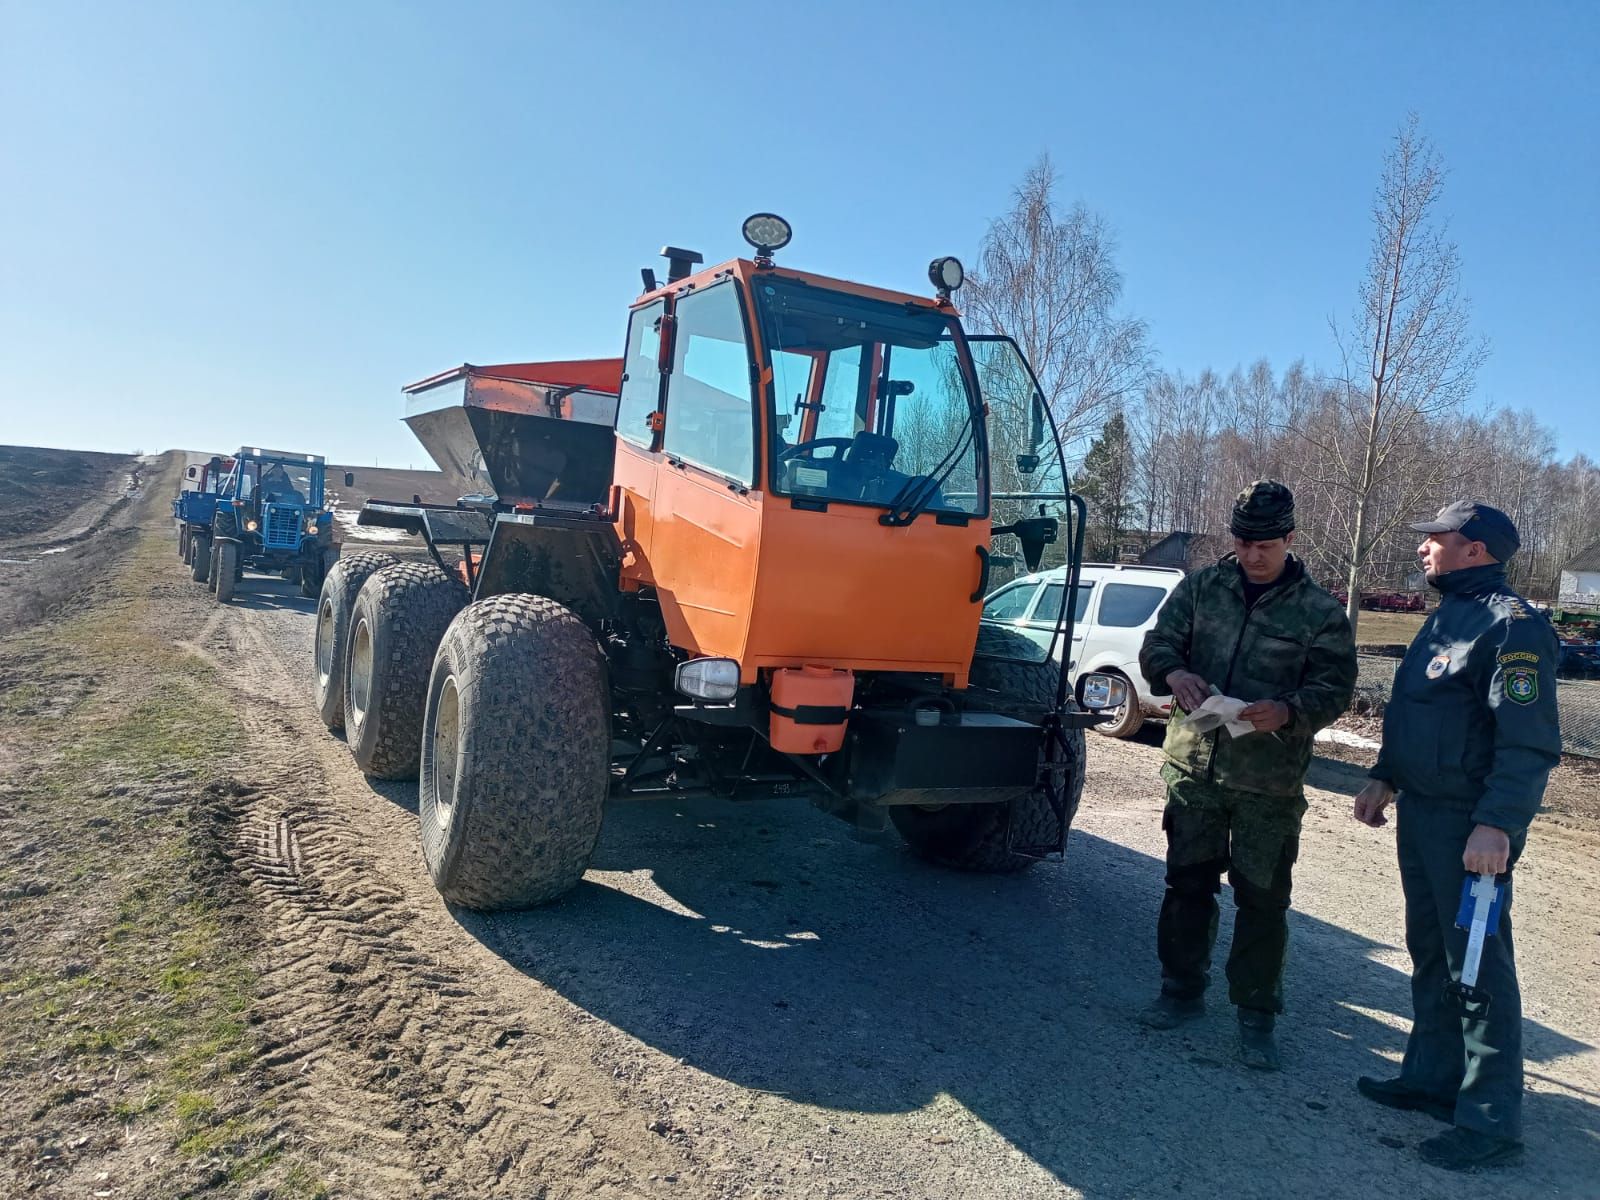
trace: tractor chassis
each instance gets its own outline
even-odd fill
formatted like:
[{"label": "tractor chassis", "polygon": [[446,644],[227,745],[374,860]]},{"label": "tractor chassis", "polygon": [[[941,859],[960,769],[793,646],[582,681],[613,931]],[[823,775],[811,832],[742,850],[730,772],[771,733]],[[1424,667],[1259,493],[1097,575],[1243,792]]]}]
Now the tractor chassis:
[{"label": "tractor chassis", "polygon": [[[502,510],[489,504],[433,504],[413,501],[368,500],[358,525],[399,529],[421,538],[437,566],[466,584],[474,601],[507,592],[530,592],[562,602],[596,631],[609,660],[616,718],[609,795],[612,800],[801,798],[867,833],[882,831],[894,805],[980,805],[999,802],[1019,787],[1038,782],[1055,818],[1052,833],[1029,843],[1012,839],[1011,850],[1031,858],[1061,857],[1072,817],[1069,779],[1074,753],[1067,736],[1105,718],[1073,709],[1012,715],[978,709],[942,693],[937,680],[920,677],[862,677],[863,689],[843,751],[816,757],[780,753],[767,743],[768,710],[760,688],[744,687],[730,705],[687,703],[671,689],[673,658],[629,616],[641,606],[654,607],[653,597],[620,595],[615,584],[619,551],[610,514],[591,509]],[[937,707],[937,722],[919,719],[915,708],[931,703]]]}]

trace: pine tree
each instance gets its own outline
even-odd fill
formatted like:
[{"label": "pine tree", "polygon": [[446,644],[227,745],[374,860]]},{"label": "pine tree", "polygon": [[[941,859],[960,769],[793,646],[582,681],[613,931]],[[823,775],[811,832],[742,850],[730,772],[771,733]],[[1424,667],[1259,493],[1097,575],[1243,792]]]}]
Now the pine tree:
[{"label": "pine tree", "polygon": [[1133,512],[1134,450],[1123,414],[1117,410],[1103,424],[1100,436],[1094,440],[1074,482],[1074,489],[1084,498],[1088,511],[1086,549],[1089,559],[1115,562]]}]

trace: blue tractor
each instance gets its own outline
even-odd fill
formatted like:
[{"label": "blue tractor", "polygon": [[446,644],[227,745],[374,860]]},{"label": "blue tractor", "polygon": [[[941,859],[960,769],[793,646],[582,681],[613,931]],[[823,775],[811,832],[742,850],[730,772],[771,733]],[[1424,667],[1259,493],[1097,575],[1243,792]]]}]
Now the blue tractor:
[{"label": "blue tractor", "polygon": [[234,464],[234,459],[213,455],[208,462],[187,468],[187,485],[173,502],[173,515],[177,524],[179,556],[190,569],[194,579],[202,583],[208,578],[210,538],[219,494]]},{"label": "blue tractor", "polygon": [[323,578],[337,554],[332,538],[332,513],[324,505],[325,463],[321,456],[245,447],[238,451],[217,497],[209,535],[203,549],[208,560],[207,581],[221,603],[230,600],[246,568],[298,580],[302,596],[317,597]]}]

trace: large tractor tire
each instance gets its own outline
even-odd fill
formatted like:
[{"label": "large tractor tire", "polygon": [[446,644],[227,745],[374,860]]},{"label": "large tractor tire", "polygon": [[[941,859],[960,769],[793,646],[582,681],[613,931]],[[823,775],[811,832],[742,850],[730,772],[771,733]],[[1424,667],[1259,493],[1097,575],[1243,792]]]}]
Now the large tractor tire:
[{"label": "large tractor tire", "polygon": [[211,540],[208,534],[200,532],[191,535],[191,553],[190,557],[191,577],[195,582],[206,583],[209,577]]},{"label": "large tractor tire", "polygon": [[360,769],[371,777],[394,780],[417,777],[424,709],[431,664],[445,631],[469,599],[465,586],[432,563],[398,562],[378,570],[362,586],[351,612],[344,711],[347,742]]},{"label": "large tractor tire", "polygon": [[327,728],[336,732],[344,730],[346,691],[346,663],[351,615],[356,597],[367,580],[378,571],[398,561],[392,554],[362,550],[342,558],[327,572],[320,589],[314,647],[315,697],[320,717]]},{"label": "large tractor tire", "polygon": [[[891,820],[913,851],[925,859],[951,868],[989,874],[1018,874],[1039,860],[1010,850],[1011,845],[1041,845],[1055,836],[1059,824],[1042,787],[1034,786],[1004,803],[928,805],[895,805],[889,809]],[[969,685],[992,710],[1034,722],[1054,707],[1059,668],[1056,664],[1006,661],[975,657]],[[1064,730],[1069,756],[1065,781],[1069,824],[1078,807],[1084,780],[1086,745],[1082,729]],[[1076,707],[1068,693],[1068,708]]]},{"label": "large tractor tire", "polygon": [[1127,690],[1128,700],[1121,708],[1107,711],[1112,718],[1095,726],[1096,732],[1104,736],[1120,739],[1132,738],[1141,728],[1144,722],[1144,713],[1132,681],[1120,672],[1108,671],[1104,673],[1123,680]]},{"label": "large tractor tire", "polygon": [[610,707],[606,663],[592,632],[575,614],[550,598],[508,593],[473,603],[457,616],[440,644],[429,683],[422,749],[419,815],[424,857],[438,890],[450,902],[481,910],[527,909],[559,897],[580,881],[598,840],[609,783]]},{"label": "large tractor tire", "polygon": [[239,560],[240,544],[234,541],[226,540],[217,543],[215,554],[215,588],[216,598],[219,603],[227,603],[233,597],[236,583],[240,575]]}]

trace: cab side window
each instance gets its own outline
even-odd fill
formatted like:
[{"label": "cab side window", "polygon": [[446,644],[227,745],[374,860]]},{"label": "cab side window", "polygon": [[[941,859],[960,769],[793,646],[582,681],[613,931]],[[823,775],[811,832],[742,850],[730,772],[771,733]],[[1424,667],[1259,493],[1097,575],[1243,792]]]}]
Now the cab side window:
[{"label": "cab side window", "polygon": [[677,298],[673,370],[669,381],[663,449],[669,456],[709,469],[744,484],[753,483],[754,451],[753,405],[749,353],[739,295],[731,280]]},{"label": "cab side window", "polygon": [[659,408],[661,377],[658,364],[664,301],[657,301],[631,313],[624,360],[624,371],[616,424],[617,432],[629,442],[648,448],[653,445],[655,435],[649,424],[650,415]]}]

